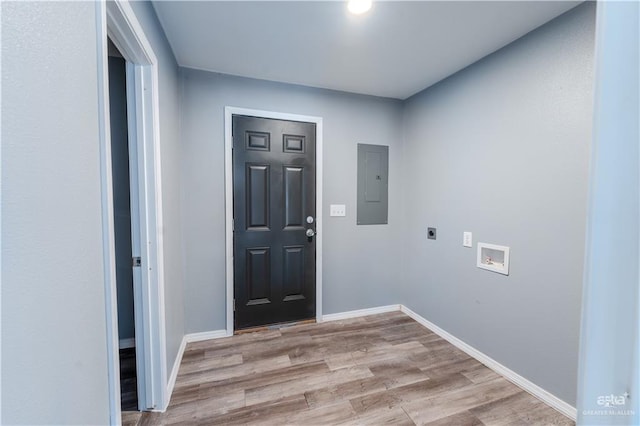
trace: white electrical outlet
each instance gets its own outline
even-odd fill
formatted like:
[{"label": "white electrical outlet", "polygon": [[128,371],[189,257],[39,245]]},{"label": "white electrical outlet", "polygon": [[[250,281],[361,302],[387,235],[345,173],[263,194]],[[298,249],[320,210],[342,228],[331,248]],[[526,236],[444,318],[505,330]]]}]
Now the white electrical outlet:
[{"label": "white electrical outlet", "polygon": [[330,216],[335,217],[345,217],[346,215],[346,205],[342,204],[331,204],[330,207]]},{"label": "white electrical outlet", "polygon": [[463,232],[463,246],[466,247],[472,247],[472,232]]}]

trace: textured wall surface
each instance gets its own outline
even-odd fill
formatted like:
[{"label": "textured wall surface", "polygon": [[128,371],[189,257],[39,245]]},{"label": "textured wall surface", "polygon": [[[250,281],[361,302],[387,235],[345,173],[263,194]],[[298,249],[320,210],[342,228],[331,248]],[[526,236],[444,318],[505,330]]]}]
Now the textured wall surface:
[{"label": "textured wall surface", "polygon": [[[435,324],[567,402],[575,406],[587,194],[587,171],[592,122],[594,24],[595,4],[584,4],[475,64],[407,101],[405,109],[405,138],[403,172],[406,226],[404,230],[404,274],[401,302]],[[476,244],[482,242],[511,246],[510,276],[506,276],[476,268]],[[474,248],[462,247],[463,231],[473,231]],[[438,240],[426,239],[426,226],[437,227]]]},{"label": "textured wall surface", "polygon": [[[398,272],[401,216],[401,177],[402,161],[401,104],[397,101],[234,77],[182,69],[182,102],[183,184],[182,201],[185,244],[185,299],[187,332],[198,332],[225,328],[225,227],[224,166],[224,106],[231,106],[324,117],[324,192],[323,313],[327,314],[387,304],[396,299],[395,285],[399,282]],[[357,143],[390,145],[389,200],[389,225],[356,226],[356,181]],[[347,214],[345,218],[329,217],[330,203],[346,204]]]},{"label": "textured wall surface", "polygon": [[[2,422],[7,423],[103,424],[109,422],[102,253],[99,144],[95,9],[92,3],[70,3],[2,2],[2,76],[3,80],[2,111],[2,212],[3,244],[2,293],[3,389],[13,389],[2,394]],[[150,3],[132,2],[132,6],[159,61],[160,140],[161,144],[165,257],[165,301],[168,369],[172,367],[184,333],[183,275],[180,206],[180,173],[178,68]]]},{"label": "textured wall surface", "polygon": [[96,44],[95,7],[94,3],[30,2],[2,2],[2,384],[2,424],[106,424],[109,420],[104,281],[103,268]]}]

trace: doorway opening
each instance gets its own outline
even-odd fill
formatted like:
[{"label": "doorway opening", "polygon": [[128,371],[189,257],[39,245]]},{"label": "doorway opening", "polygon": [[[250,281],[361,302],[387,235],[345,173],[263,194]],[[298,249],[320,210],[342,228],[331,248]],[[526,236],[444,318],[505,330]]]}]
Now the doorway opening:
[{"label": "doorway opening", "polygon": [[131,191],[131,175],[137,175],[137,169],[129,170],[136,165],[130,161],[130,150],[128,132],[126,72],[126,60],[109,38],[108,48],[109,110],[110,114],[111,150],[115,251],[117,299],[117,314],[119,349],[121,408],[124,411],[138,411],[138,386],[136,362],[134,288],[134,268],[140,268],[133,261],[133,245],[132,230],[139,227],[135,211],[132,215],[132,207],[138,206],[137,191]]}]

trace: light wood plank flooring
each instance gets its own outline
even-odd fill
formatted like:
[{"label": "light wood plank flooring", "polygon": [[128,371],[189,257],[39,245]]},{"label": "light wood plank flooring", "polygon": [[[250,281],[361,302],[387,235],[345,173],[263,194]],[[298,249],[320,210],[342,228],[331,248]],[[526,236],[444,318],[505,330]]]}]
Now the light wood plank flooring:
[{"label": "light wood plank flooring", "polygon": [[126,411],[122,410],[121,421],[122,426],[136,426],[140,423],[143,413],[139,411]]},{"label": "light wood plank flooring", "polygon": [[523,425],[572,425],[572,421],[511,383],[400,312],[394,312],[341,321],[303,325],[240,335],[227,338],[189,344],[186,349],[170,404],[166,413],[145,413],[140,422],[145,425],[192,424],[208,425],[215,424],[316,425],[334,424]]}]

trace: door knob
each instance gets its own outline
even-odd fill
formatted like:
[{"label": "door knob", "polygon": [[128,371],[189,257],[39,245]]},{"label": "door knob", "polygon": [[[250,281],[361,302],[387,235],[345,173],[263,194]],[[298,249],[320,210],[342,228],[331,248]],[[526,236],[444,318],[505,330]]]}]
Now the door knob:
[{"label": "door knob", "polygon": [[315,231],[312,229],[307,229],[306,232],[306,236],[310,238],[311,238],[315,235]]}]

